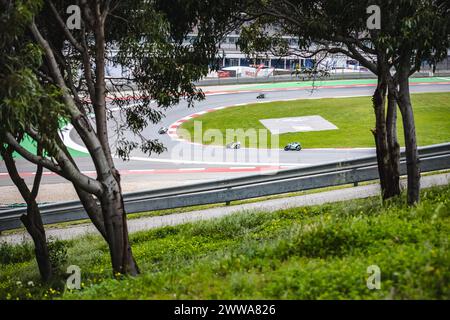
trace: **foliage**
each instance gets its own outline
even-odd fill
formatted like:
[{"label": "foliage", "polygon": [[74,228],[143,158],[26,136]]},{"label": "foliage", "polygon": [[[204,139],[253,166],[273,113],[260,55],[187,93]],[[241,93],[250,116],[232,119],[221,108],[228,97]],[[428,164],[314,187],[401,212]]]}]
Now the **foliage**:
[{"label": "foliage", "polygon": [[22,244],[16,245],[5,243],[0,243],[0,264],[9,264],[26,262],[31,260],[34,256],[34,250],[33,246],[29,243]]},{"label": "foliage", "polygon": [[58,133],[59,127],[59,121],[66,119],[68,115],[63,104],[59,101],[60,93],[56,87],[47,83],[40,82],[37,75],[38,71],[42,64],[42,53],[39,47],[25,38],[26,26],[41,7],[40,1],[16,1],[13,9],[2,11],[1,20],[3,25],[7,26],[0,34],[0,45],[2,52],[0,59],[0,137],[7,132],[14,134],[20,142],[24,138],[26,131],[32,127],[41,134],[45,149],[51,154],[54,146],[50,143],[44,143],[54,139]]},{"label": "foliage", "polygon": [[[116,120],[116,147],[119,155],[126,159],[133,150],[139,148],[145,153],[162,152],[164,148],[160,141],[149,139],[141,134],[144,128],[160,121],[166,109],[185,98],[191,106],[196,100],[203,99],[203,94],[193,83],[206,75],[217,51],[216,45],[229,27],[231,8],[223,9],[220,18],[211,19],[213,7],[202,2],[193,2],[189,5],[173,7],[164,1],[150,1],[135,0],[126,2],[114,1],[107,4],[112,9],[107,16],[104,33],[106,52],[114,51],[115,55],[105,55],[106,63],[123,65],[131,74],[120,79],[108,81],[107,95],[114,98],[110,103],[120,108],[121,112],[108,114]],[[50,45],[61,69],[65,84],[74,98],[88,113],[92,111],[92,106],[86,98],[91,94],[85,72],[88,65],[82,61],[85,57],[63,31],[49,3],[21,0],[13,3],[5,2],[1,17],[3,27],[0,33],[0,46],[2,50],[0,61],[0,123],[5,125],[0,130],[11,132],[21,141],[24,130],[31,127],[41,134],[41,140],[49,142],[44,147],[51,154],[51,144],[59,129],[57,122],[59,118],[71,120],[59,98],[61,89],[50,74],[38,45],[28,30],[29,24],[34,20],[40,32]],[[72,30],[71,34],[78,45],[86,43],[86,51],[93,74],[95,70],[96,54],[101,46],[95,38],[88,22],[83,21],[82,30]],[[73,3],[69,1],[51,1],[62,20],[66,15],[66,8]],[[195,26],[200,34],[194,43],[187,45],[182,41]],[[122,134],[128,130],[136,135],[131,139]],[[131,94],[122,94],[122,90],[133,90]],[[137,103],[129,96],[142,98]]]},{"label": "foliage", "polygon": [[[194,101],[204,98],[202,93],[192,83],[208,73],[208,63],[214,58],[218,36],[214,30],[224,28],[222,24],[216,27],[209,16],[204,25],[209,30],[204,30],[193,16],[199,16],[195,5],[187,13],[187,20],[177,19],[177,26],[184,26],[181,33],[175,32],[167,22],[178,12],[161,12],[156,1],[80,1],[81,21],[79,29],[70,30],[65,22],[67,10],[73,1],[38,1],[34,7],[29,1],[0,1],[3,22],[12,24],[11,34],[6,35],[4,29],[0,29],[0,48],[5,57],[0,62],[0,145],[9,144],[8,152],[16,151],[30,161],[58,174],[73,183],[83,204],[91,208],[91,219],[110,245],[114,272],[137,274],[138,270],[130,249],[122,251],[119,242],[128,247],[126,223],[112,223],[113,232],[105,232],[112,216],[125,215],[121,197],[120,178],[112,159],[114,151],[123,159],[128,159],[131,152],[137,148],[146,153],[161,153],[164,149],[160,141],[142,134],[145,128],[160,121],[166,109],[185,98],[191,106]],[[84,143],[95,165],[98,176],[97,181],[83,174],[69,155],[59,135],[59,125],[61,121],[70,122]],[[30,154],[19,145],[28,134],[38,145],[39,155]],[[112,63],[127,68],[130,72],[114,78],[106,76],[107,66]],[[193,45],[187,45],[182,42],[185,36],[194,26],[201,27],[199,40]],[[116,124],[114,135],[108,124]],[[125,134],[130,131],[136,135],[131,139]],[[99,206],[95,201],[92,194],[101,200]],[[120,205],[110,205],[114,200]],[[119,108],[113,111],[110,106]],[[22,17],[23,7],[26,12]]]},{"label": "foliage", "polygon": [[66,264],[67,260],[68,260],[67,247],[66,243],[57,239],[49,238],[47,241],[50,262],[52,267],[52,270],[56,273],[60,272],[62,267]]},{"label": "foliage", "polygon": [[[450,23],[448,17],[450,10],[449,1],[441,0],[407,0],[393,1],[389,0],[351,1],[338,0],[328,1],[253,1],[243,4],[242,9],[247,15],[251,23],[245,27],[241,42],[244,48],[251,50],[261,39],[262,29],[272,26],[275,31],[270,35],[266,35],[266,39],[274,39],[282,35],[298,36],[299,40],[299,48],[306,53],[295,52],[291,53],[305,54],[338,48],[338,52],[346,54],[360,61],[364,59],[353,49],[373,55],[380,53],[386,55],[386,60],[397,68],[402,62],[419,69],[424,60],[434,65],[445,57],[450,43]],[[381,9],[381,30],[367,30],[366,21],[368,17],[366,10],[370,5],[378,5]],[[271,47],[275,50],[280,44],[271,45],[267,40],[265,50]],[[368,57],[363,58],[369,61]]]}]

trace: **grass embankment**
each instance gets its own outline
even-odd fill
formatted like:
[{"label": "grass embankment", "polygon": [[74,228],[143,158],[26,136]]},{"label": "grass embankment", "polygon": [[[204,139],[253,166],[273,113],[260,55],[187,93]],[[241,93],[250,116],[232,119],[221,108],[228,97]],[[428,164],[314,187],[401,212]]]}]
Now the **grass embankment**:
[{"label": "grass embankment", "polygon": [[[374,126],[375,120],[370,97],[359,97],[357,98],[302,100],[285,102],[276,102],[234,107],[216,111],[183,123],[181,127],[190,133],[190,137],[179,130],[179,136],[189,140],[194,140],[194,121],[202,121],[203,132],[209,129],[219,129],[225,137],[226,129],[265,129],[259,120],[302,116],[319,115],[337,126],[338,130],[283,134],[279,136],[280,149],[290,142],[299,141],[306,148],[374,147],[374,139],[370,131]],[[450,141],[450,93],[428,93],[412,95],[418,140],[419,145],[423,146]],[[209,137],[205,136],[195,142],[207,144],[213,143],[218,144],[226,143],[226,141],[208,141]],[[399,142],[403,144],[403,132],[400,113],[399,115],[398,126]],[[260,142],[249,144],[248,140],[241,139],[241,143],[251,147],[258,147]],[[270,147],[271,135],[268,139],[268,146]]]},{"label": "grass embankment", "polygon": [[[276,199],[279,199],[293,197],[330,191],[348,188],[355,186],[352,184],[345,185],[320,188],[318,189],[306,190],[284,194],[274,195],[250,199],[229,202],[231,204],[221,203],[184,207],[173,209],[167,209],[159,210],[128,214],[127,217],[128,220],[138,219],[148,217],[164,216],[173,214],[186,213],[195,211],[227,207],[258,202]],[[64,222],[46,225],[46,229],[55,229],[68,228],[77,225],[89,224],[92,222],[88,219],[83,219],[74,221]],[[7,235],[26,232],[25,226],[19,228],[10,230],[2,231],[2,235]],[[376,179],[372,181],[363,182],[358,184],[360,186],[378,183]],[[439,171],[439,173],[445,173],[448,171]],[[437,175],[437,172],[433,173]]]},{"label": "grass embankment", "polygon": [[[196,299],[266,298],[299,299],[341,298],[360,299],[390,298],[397,299],[450,299],[450,258],[449,254],[450,222],[450,186],[428,190],[422,193],[422,203],[415,208],[405,207],[403,198],[384,205],[376,198],[267,213],[261,212],[234,215],[223,219],[152,230],[131,235],[133,251],[143,273],[139,277],[116,280],[111,277],[108,249],[99,237],[91,236],[65,242],[54,247],[54,260],[64,271],[66,266],[74,264],[81,267],[83,291],[61,292],[61,281],[45,286],[39,284],[32,248],[28,245],[11,247],[6,245],[0,247],[1,270],[0,279],[0,298],[81,298]],[[366,287],[367,269],[371,265],[378,265],[381,270],[381,290],[370,290]],[[67,248],[67,260],[63,250]]]}]

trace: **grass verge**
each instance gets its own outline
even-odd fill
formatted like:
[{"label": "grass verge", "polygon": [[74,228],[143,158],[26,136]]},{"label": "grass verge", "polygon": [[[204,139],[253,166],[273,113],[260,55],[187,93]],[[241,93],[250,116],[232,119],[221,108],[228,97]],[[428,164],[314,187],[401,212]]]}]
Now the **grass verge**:
[{"label": "grass verge", "polygon": [[[209,113],[183,123],[178,133],[182,138],[199,143],[221,145],[230,142],[205,134],[201,137],[194,137],[194,124],[201,121],[203,133],[209,130],[219,130],[225,138],[227,129],[243,129],[243,131],[265,128],[259,120],[264,119],[270,119],[319,115],[337,126],[339,130],[279,134],[279,147],[283,148],[286,144],[296,141],[301,142],[304,148],[338,148],[361,147],[374,147],[374,139],[370,131],[374,126],[374,116],[370,97],[359,97],[357,98],[331,99],[301,100],[285,102],[276,102],[233,107]],[[450,93],[427,93],[412,95],[418,140],[419,145],[423,146],[450,141]],[[250,139],[243,136],[234,138],[247,147],[264,147],[271,146],[272,136],[268,135],[267,139]],[[398,121],[398,128],[399,142],[403,142],[403,131],[400,115]]]},{"label": "grass verge", "polygon": [[[233,201],[228,205],[224,203],[201,205],[177,208],[175,209],[169,209],[149,211],[138,213],[131,213],[127,215],[128,220],[150,217],[162,216],[174,214],[185,213],[196,211],[239,205],[271,200],[287,198],[324,192],[349,188],[354,187],[354,184],[346,184],[337,186],[314,189],[283,194],[274,195],[243,200]],[[78,225],[89,224],[92,222],[88,219],[83,219],[81,220],[71,221],[52,224],[44,226],[48,229],[54,229],[67,228]],[[26,228],[22,227],[20,228],[8,230],[1,232],[1,235],[8,235],[26,232]],[[357,185],[361,186],[379,183],[377,179],[372,181],[362,182]],[[431,174],[439,174],[438,172],[430,173]],[[439,172],[440,174],[445,172]]]},{"label": "grass verge", "polygon": [[[0,299],[44,299],[48,298],[81,299],[339,299],[450,299],[450,259],[449,255],[450,221],[450,186],[426,190],[422,192],[422,202],[415,208],[406,207],[404,196],[384,204],[377,198],[271,212],[246,212],[221,219],[152,230],[131,235],[133,251],[143,273],[137,278],[123,277],[120,281],[111,277],[108,249],[99,237],[89,236],[63,243],[67,251],[67,259],[59,259],[61,272],[69,265],[79,265],[82,271],[82,291],[63,291],[63,280],[55,280],[50,286],[39,283],[31,246],[0,246],[1,269],[0,280]],[[367,266],[378,265],[381,270],[381,290],[369,290],[366,285]]]}]

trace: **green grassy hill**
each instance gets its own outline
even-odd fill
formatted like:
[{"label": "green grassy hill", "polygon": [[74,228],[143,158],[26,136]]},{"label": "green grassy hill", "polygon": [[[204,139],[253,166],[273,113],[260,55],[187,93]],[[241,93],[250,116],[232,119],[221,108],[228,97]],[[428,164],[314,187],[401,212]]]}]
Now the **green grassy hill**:
[{"label": "green grassy hill", "polygon": [[[267,119],[319,115],[335,125],[340,129],[328,131],[283,134],[279,136],[279,143],[280,149],[290,142],[300,141],[305,148],[318,148],[375,147],[374,140],[371,130],[375,127],[375,118],[370,96],[354,98],[303,100],[267,103],[233,107],[209,113],[184,123],[180,128],[188,131],[189,135],[184,134],[179,129],[179,135],[188,140],[194,140],[194,121],[202,121],[203,132],[210,129],[219,129],[225,137],[226,129],[266,129],[258,120]],[[428,93],[412,95],[418,140],[418,144],[423,146],[450,141],[450,93]],[[403,132],[400,113],[399,111],[398,124],[399,141],[403,146]],[[202,141],[194,141],[206,144],[225,144],[225,141],[207,141],[205,136]],[[239,139],[245,146],[258,147],[260,140],[251,145],[248,140]],[[271,147],[271,135],[268,139],[268,146]]]},{"label": "green grassy hill", "polygon": [[[112,278],[107,247],[99,237],[93,236],[52,244],[54,260],[64,269],[72,263],[81,267],[83,290],[63,293],[63,281],[56,280],[52,285],[40,286],[31,246],[0,246],[0,299],[35,299],[48,298],[93,299],[309,299],[450,299],[450,186],[422,191],[422,203],[415,208],[406,207],[404,198],[382,205],[378,198],[272,212],[246,212],[218,220],[158,229],[131,235],[133,251],[142,271],[140,277],[117,280]],[[381,290],[369,290],[366,285],[369,265],[378,265],[381,270]]]}]

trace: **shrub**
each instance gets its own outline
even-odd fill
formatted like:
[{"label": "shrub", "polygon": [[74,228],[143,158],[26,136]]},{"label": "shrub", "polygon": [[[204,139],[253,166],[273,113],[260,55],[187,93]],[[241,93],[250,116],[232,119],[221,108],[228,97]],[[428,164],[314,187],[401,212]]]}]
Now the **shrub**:
[{"label": "shrub", "polygon": [[6,243],[0,243],[0,264],[9,264],[25,262],[30,260],[34,258],[34,248],[32,244],[28,243],[14,245]]},{"label": "shrub", "polygon": [[50,236],[47,242],[49,252],[49,256],[52,268],[53,269],[55,273],[59,272],[63,266],[67,261],[68,257],[67,252],[67,246],[65,242],[58,240],[53,239]]}]

